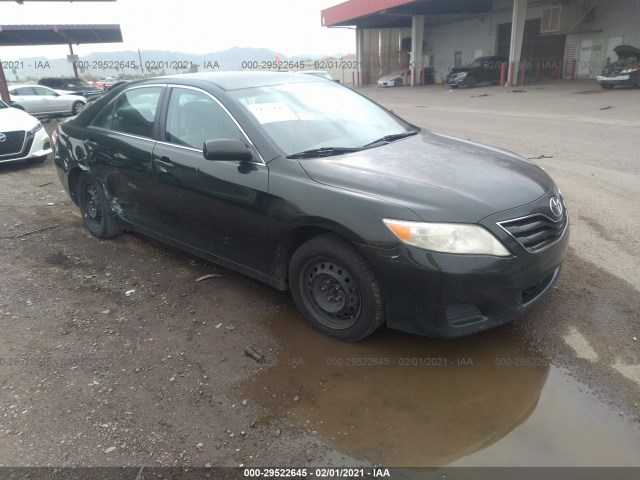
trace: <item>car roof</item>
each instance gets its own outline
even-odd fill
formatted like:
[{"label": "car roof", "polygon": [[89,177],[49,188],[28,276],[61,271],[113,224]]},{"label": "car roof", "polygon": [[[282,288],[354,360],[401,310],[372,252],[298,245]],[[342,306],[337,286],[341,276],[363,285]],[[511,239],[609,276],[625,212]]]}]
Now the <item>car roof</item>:
[{"label": "car roof", "polygon": [[270,86],[293,83],[306,83],[322,81],[322,79],[309,75],[298,75],[293,73],[283,72],[245,72],[209,72],[193,73],[158,77],[149,80],[156,82],[160,79],[170,81],[172,80],[187,83],[194,80],[207,82],[215,85],[224,90],[235,90],[258,87]]},{"label": "car roof", "polygon": [[16,88],[33,87],[39,87],[50,88],[48,87],[36,84],[11,84],[7,86],[10,89]]}]

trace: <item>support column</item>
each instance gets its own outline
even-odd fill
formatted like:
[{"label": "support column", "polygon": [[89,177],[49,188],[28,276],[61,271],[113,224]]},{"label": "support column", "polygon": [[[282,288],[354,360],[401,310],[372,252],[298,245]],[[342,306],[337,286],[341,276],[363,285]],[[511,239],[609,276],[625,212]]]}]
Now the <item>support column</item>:
[{"label": "support column", "polygon": [[415,87],[420,81],[420,70],[424,67],[422,45],[423,47],[424,29],[424,15],[412,15],[412,26],[410,64],[410,84]]},{"label": "support column", "polygon": [[[75,78],[79,78],[77,66],[76,62],[74,62],[72,63],[74,72]],[[74,55],[73,48],[71,43],[69,43],[69,50],[71,55]]]},{"label": "support column", "polygon": [[527,0],[514,0],[511,36],[509,60],[510,66],[508,70],[508,77],[506,85],[511,86],[517,82],[518,67],[520,66],[522,46],[527,9]]},{"label": "support column", "polygon": [[353,87],[359,86],[363,75],[363,56],[364,30],[360,28],[356,28],[355,32],[356,38],[356,54],[357,68],[357,72],[354,79],[354,83]]}]

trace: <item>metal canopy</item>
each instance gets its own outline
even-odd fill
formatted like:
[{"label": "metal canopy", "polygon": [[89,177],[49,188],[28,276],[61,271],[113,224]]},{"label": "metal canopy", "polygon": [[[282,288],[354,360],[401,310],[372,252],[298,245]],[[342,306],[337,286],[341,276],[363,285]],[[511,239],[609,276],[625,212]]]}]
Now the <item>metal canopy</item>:
[{"label": "metal canopy", "polygon": [[326,9],[321,12],[322,26],[337,27],[354,26],[361,28],[411,27],[411,16],[418,15],[474,14],[488,12],[492,10],[492,0],[358,0],[351,0]]},{"label": "metal canopy", "polygon": [[123,41],[121,29],[117,23],[109,25],[0,25],[0,46],[28,46],[82,44],[97,43],[118,43]]}]

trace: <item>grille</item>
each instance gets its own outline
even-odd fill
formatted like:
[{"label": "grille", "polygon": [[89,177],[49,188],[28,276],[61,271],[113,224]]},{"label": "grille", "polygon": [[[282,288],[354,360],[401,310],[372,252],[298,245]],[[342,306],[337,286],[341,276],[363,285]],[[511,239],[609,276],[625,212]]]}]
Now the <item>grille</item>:
[{"label": "grille", "polygon": [[530,252],[537,252],[549,247],[561,239],[566,229],[568,218],[565,212],[559,221],[554,221],[542,214],[536,214],[525,217],[497,223],[521,244],[524,248]]},{"label": "grille", "polygon": [[21,152],[24,143],[25,135],[26,131],[14,131],[10,132],[0,132],[5,137],[4,141],[0,142],[0,156],[10,155],[15,154]]}]

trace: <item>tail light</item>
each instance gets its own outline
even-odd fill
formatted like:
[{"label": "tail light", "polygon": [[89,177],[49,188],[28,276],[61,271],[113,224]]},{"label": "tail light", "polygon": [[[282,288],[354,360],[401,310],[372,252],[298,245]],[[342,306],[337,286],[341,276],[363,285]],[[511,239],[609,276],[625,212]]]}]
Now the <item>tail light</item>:
[{"label": "tail light", "polygon": [[59,140],[60,135],[59,132],[58,128],[56,128],[53,132],[51,138],[52,136],[52,146],[55,150],[55,148]]}]

